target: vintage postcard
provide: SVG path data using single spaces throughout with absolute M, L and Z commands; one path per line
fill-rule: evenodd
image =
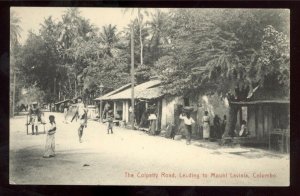
M 9 184 L 26 185 L 144 185 L 169 186 L 290 186 L 290 9 L 282 9 L 142 8 L 29 7 L 10 7 L 10 110 L 9 151 Z

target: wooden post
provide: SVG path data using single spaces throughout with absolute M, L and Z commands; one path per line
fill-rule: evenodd
M 117 109 L 117 103 L 116 102 L 118 101 L 115 101 L 113 102 L 114 106 L 113 104 L 113 109 L 114 115 L 118 112 L 116 111 Z
M 148 107 L 148 102 L 145 102 L 145 108 L 147 111 Z
M 157 102 L 157 116 L 156 127 L 156 131 L 160 130 L 160 126 L 159 128 L 160 122 L 160 117 L 161 119 L 160 114 L 161 108 L 160 110 L 161 104 L 159 99 Z
M 133 130 L 134 127 L 134 32 L 133 28 L 134 28 L 132 25 L 131 32 L 131 104 L 132 108 L 131 117 L 131 126 Z
M 58 100 L 61 101 L 61 91 L 60 93 L 61 89 L 61 84 L 59 80 L 58 85 L 59 85 L 58 94 Z
M 125 120 L 126 118 L 126 108 L 125 101 L 122 101 L 122 120 L 125 121 L 127 120 Z
M 56 77 L 54 77 L 54 97 L 56 101 Z
M 103 114 L 102 104 L 102 100 L 100 100 L 100 106 L 99 107 L 101 108 L 99 108 L 100 122 L 103 120 L 103 116 L 102 112 Z
M 128 123 L 129 121 L 129 115 L 128 117 L 129 113 L 129 101 L 126 100 L 125 103 L 125 112 L 124 110 L 125 114 L 125 122 Z

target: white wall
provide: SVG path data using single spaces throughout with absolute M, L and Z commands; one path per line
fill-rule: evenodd
M 182 104 L 183 102 L 183 98 L 181 97 L 169 97 L 167 98 L 163 98 L 162 103 L 162 110 L 161 127 L 163 129 L 165 129 L 168 124 L 174 124 L 174 114 L 175 104 Z

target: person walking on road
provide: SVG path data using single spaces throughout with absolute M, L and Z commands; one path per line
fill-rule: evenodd
M 81 97 L 79 97 L 78 99 L 77 108 L 76 106 L 76 111 L 71 121 L 71 122 L 76 118 L 74 117 L 78 117 L 80 125 L 79 126 L 78 130 L 79 142 L 82 143 L 82 139 L 83 131 L 84 127 L 87 127 L 87 111 L 85 107 Z
M 46 141 L 45 152 L 43 158 L 47 158 L 54 157 L 55 155 L 55 136 L 56 128 L 55 117 L 52 115 L 50 115 L 49 118 L 49 124 L 47 124 L 47 132 Z
M 64 107 L 64 123 L 68 124 L 67 117 L 69 108 L 69 104 L 65 104 Z
M 191 117 L 189 113 L 183 113 L 181 114 L 180 114 L 179 118 L 183 120 L 184 122 L 187 135 L 187 136 L 186 140 L 187 138 L 186 144 L 190 144 L 191 142 L 192 126 L 192 124 L 196 123 L 195 122 L 192 117 Z

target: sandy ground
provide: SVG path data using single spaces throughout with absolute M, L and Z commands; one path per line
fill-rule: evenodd
M 88 127 L 84 130 L 83 143 L 78 143 L 77 128 L 78 124 L 75 122 L 68 124 L 63 123 L 63 114 L 55 113 L 58 131 L 55 136 L 56 148 L 56 157 L 47 159 L 42 158 L 46 139 L 46 134 L 32 135 L 26 135 L 25 116 L 19 116 L 10 120 L 10 163 L 9 167 L 10 184 L 48 184 L 81 185 L 169 185 L 222 186 L 289 186 L 290 163 L 289 155 L 277 155 L 265 151 L 246 148 L 234 147 L 207 148 L 202 146 L 211 146 L 199 141 L 193 141 L 191 145 L 186 145 L 184 140 L 177 141 L 157 136 L 149 136 L 143 132 L 114 127 L 114 134 L 107 134 L 105 124 L 93 121 L 88 121 Z M 46 113 L 47 116 L 52 113 Z

